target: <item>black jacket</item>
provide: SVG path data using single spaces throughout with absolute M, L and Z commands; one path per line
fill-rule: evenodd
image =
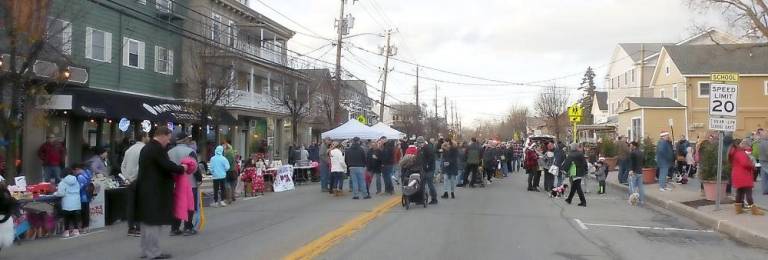
M 630 170 L 635 171 L 636 174 L 642 174 L 643 162 L 643 156 L 639 150 L 635 150 L 635 151 L 630 152 L 629 156 L 630 162 Z
M 366 153 L 359 144 L 352 144 L 352 146 L 346 150 L 344 155 L 345 157 L 345 161 L 348 167 L 367 167 Z
M 576 165 L 576 177 L 584 177 L 587 172 L 587 164 L 583 152 L 573 151 L 568 154 L 568 155 L 563 164 L 563 170 L 568 173 L 572 163 Z
M 150 225 L 171 225 L 174 219 L 173 210 L 173 196 L 174 184 L 173 175 L 179 174 L 183 173 L 183 167 L 174 163 L 170 160 L 166 149 L 162 147 L 159 142 L 152 140 L 141 150 L 139 160 L 139 169 L 136 184 L 136 221 Z
M 395 164 L 395 160 L 394 156 L 395 152 L 395 145 L 393 141 L 388 141 L 388 142 L 384 144 L 383 148 L 380 151 L 380 156 L 381 164 L 384 165 L 390 166 Z
M 367 155 L 367 170 L 372 173 L 381 173 L 382 171 L 382 159 L 381 161 L 382 155 L 381 150 L 370 150 Z
M 459 159 L 458 158 L 459 156 L 458 147 L 451 147 L 449 151 L 444 151 L 443 156 L 443 161 L 445 166 L 446 162 L 448 164 L 444 169 L 445 174 L 449 175 L 450 176 L 454 176 L 458 175 L 458 163 Z
M 435 169 L 435 153 L 429 145 L 425 145 L 418 150 L 417 161 L 422 167 L 422 171 L 425 173 L 434 173 Z

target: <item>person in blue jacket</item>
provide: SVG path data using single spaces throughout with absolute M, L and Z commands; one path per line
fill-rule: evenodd
M 209 166 L 210 167 L 210 171 L 213 176 L 214 196 L 214 207 L 227 205 L 224 201 L 226 192 L 225 179 L 230 168 L 230 164 L 226 157 L 223 155 L 224 151 L 224 147 L 220 145 L 215 148 L 215 155 L 211 158 Z
M 90 204 L 95 194 L 95 185 L 92 184 L 93 172 L 82 164 L 77 164 L 72 167 L 74 172 L 76 172 L 77 180 L 80 186 L 80 196 L 81 208 L 80 213 L 81 229 L 81 233 L 87 233 L 90 225 Z
M 55 195 L 62 197 L 61 205 L 62 209 L 62 213 L 64 220 L 64 228 L 63 237 L 78 236 L 79 234 L 78 226 L 79 226 L 78 220 L 80 216 L 81 205 L 80 200 L 80 184 L 78 183 L 75 170 L 67 170 L 67 175 L 58 185 Z
M 671 188 L 666 187 L 667 176 L 668 176 L 670 169 L 673 165 L 674 159 L 674 154 L 671 142 L 669 141 L 670 136 L 669 132 L 665 132 L 660 133 L 660 138 L 657 144 L 656 151 L 656 159 L 659 170 L 659 176 L 658 178 L 659 188 L 662 192 L 671 190 Z

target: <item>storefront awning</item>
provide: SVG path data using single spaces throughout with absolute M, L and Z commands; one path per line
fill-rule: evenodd
M 57 95 L 68 95 L 72 96 L 72 107 L 71 112 L 75 115 L 84 117 L 107 118 L 125 118 L 133 120 L 147 120 L 159 122 L 195 123 L 198 119 L 196 113 L 192 112 L 182 101 L 137 95 L 113 91 L 89 88 L 61 88 L 53 92 Z M 221 113 L 219 121 L 235 121 L 233 117 L 227 113 Z

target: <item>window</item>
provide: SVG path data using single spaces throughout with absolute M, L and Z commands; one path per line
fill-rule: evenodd
M 159 46 L 155 46 L 155 72 L 168 75 L 173 75 L 173 51 Z
M 624 77 L 624 81 L 625 87 L 628 83 L 628 73 L 630 72 L 625 72 Z
M 708 98 L 710 93 L 710 87 L 711 83 L 707 82 L 699 82 L 698 91 L 698 97 L 701 98 Z
M 672 90 L 672 99 L 676 100 L 677 102 L 678 98 L 678 88 L 677 84 L 674 84 Z
M 219 42 L 221 39 L 221 32 L 222 30 L 221 25 L 222 17 L 219 15 L 213 12 L 212 17 L 213 21 L 212 22 L 211 35 L 211 39 L 214 41 Z
M 126 66 L 139 69 L 144 69 L 145 55 L 145 46 L 144 42 L 143 42 L 128 38 L 123 38 L 123 65 Z
M 50 19 L 47 34 L 48 42 L 53 49 L 62 54 L 67 55 L 71 55 L 72 29 L 70 23 L 66 21 L 57 19 Z
M 158 10 L 158 11 L 167 13 L 171 12 L 172 8 L 172 0 L 156 0 L 156 7 Z
M 112 34 L 107 32 L 87 27 L 86 26 L 86 36 L 85 57 L 89 59 L 105 62 L 111 62 L 111 46 Z
M 768 81 L 765 81 L 764 84 L 764 95 L 768 95 Z
M 229 46 L 234 47 L 237 35 L 237 31 L 236 27 L 235 22 L 230 20 L 228 23 L 228 34 L 226 38 L 227 40 L 226 44 Z
M 665 97 L 665 89 L 660 89 L 660 97 L 663 98 Z
M 613 89 L 614 88 L 613 79 L 611 79 L 609 84 L 611 89 Z
M 630 73 L 631 75 L 631 82 L 634 83 L 635 81 L 635 69 L 632 69 Z
M 630 135 L 629 135 L 633 142 L 634 141 L 640 141 L 642 138 L 642 123 L 641 118 L 632 118 L 631 123 L 631 131 Z
M 665 73 L 668 77 L 670 74 L 670 69 L 668 65 L 665 67 Z

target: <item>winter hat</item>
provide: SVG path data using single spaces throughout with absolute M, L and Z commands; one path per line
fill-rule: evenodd
M 415 142 L 415 143 L 420 144 L 422 144 L 426 142 L 424 137 L 422 136 L 418 136 Z
M 406 150 L 406 155 L 416 155 L 418 150 L 416 146 L 410 144 Z
M 664 137 L 669 135 L 670 133 L 667 131 L 663 131 L 660 133 L 660 137 Z
M 573 143 L 569 145 L 569 149 L 573 151 L 577 150 L 578 146 L 578 144 L 577 143 Z

